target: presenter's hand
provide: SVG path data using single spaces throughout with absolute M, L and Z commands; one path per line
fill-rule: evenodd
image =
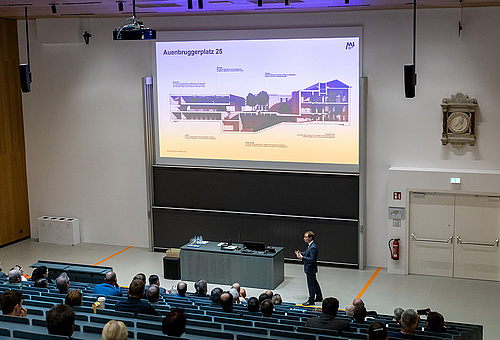
M 303 256 L 301 254 L 299 250 L 295 250 L 295 255 L 296 255 L 298 259 L 302 259 Z

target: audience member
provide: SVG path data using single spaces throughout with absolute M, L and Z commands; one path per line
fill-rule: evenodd
M 107 322 L 102 331 L 102 340 L 126 340 L 128 337 L 128 331 L 126 326 L 122 321 L 110 320 L 111 321 Z
M 187 290 L 187 284 L 184 282 L 182 281 L 177 284 L 177 296 L 181 297 L 185 297 Z
M 62 272 L 56 279 L 56 286 L 61 294 L 67 294 L 69 291 L 70 283 L 70 279 L 66 272 Z
M 71 307 L 63 304 L 59 304 L 54 306 L 47 312 L 46 317 L 46 321 L 48 332 L 49 334 L 66 336 L 71 337 L 72 333 L 73 334 L 75 322 L 75 313 Z
M 229 291 L 229 292 L 233 297 L 233 303 L 237 303 L 238 305 L 239 301 L 239 295 L 238 291 L 234 288 L 231 288 Z
M 194 285 L 196 293 L 193 295 L 202 296 L 207 296 L 207 289 L 208 289 L 206 280 L 200 279 L 197 281 L 196 281 Z
M 0 303 L 3 315 L 8 315 L 12 316 L 25 317 L 27 316 L 27 311 L 22 305 L 22 294 L 20 291 L 12 290 L 4 291 L 0 297 Z
M 49 274 L 49 269 L 45 266 L 39 266 L 33 270 L 31 278 L 32 281 L 35 282 L 40 279 L 43 278 L 48 279 L 46 280 L 50 283 L 54 283 L 48 278 Z
M 368 331 L 368 335 L 367 339 L 370 340 L 386 340 L 388 339 L 388 335 L 387 330 L 385 324 L 384 324 L 380 322 L 374 322 L 369 326 Z
M 354 307 L 354 311 L 353 322 L 358 323 L 365 323 L 366 318 L 367 314 L 366 308 L 362 305 L 358 305 Z
M 173 309 L 164 319 L 162 323 L 162 330 L 163 334 L 170 336 L 174 336 L 179 337 L 185 332 L 186 326 L 186 316 L 183 309 Z
M 146 291 L 146 299 L 152 304 L 159 304 L 160 291 L 160 287 L 154 284 L 152 285 L 150 285 Z
M 268 297 L 270 299 L 272 299 L 273 295 L 273 292 L 270 290 L 266 290 L 265 293 Z
M 120 287 L 117 282 L 117 277 L 115 271 L 108 271 L 105 275 L 104 282 L 95 286 L 93 290 L 93 294 L 103 295 L 104 297 L 113 296 L 123 296 Z
M 263 301 L 267 299 L 271 299 L 273 297 L 269 297 L 266 293 L 261 293 L 263 294 L 260 294 L 258 299 L 260 304 L 262 304 Z
M 358 298 L 355 298 L 352 303 L 355 307 L 358 306 L 362 306 L 364 307 L 365 305 L 362 299 Z
M 139 279 L 144 282 L 145 285 L 146 283 L 146 275 L 143 273 L 139 273 L 135 275 L 133 279 L 133 280 L 138 279 Z
M 272 298 L 272 301 L 273 305 L 281 305 L 282 303 L 282 299 L 280 294 L 274 294 Z
M 240 288 L 239 293 L 240 291 L 240 302 L 244 303 L 247 302 L 246 295 L 246 290 L 244 288 Z
M 213 306 L 214 305 L 218 306 L 220 305 L 220 301 L 221 295 L 223 291 L 221 288 L 217 287 L 213 289 L 212 289 L 210 297 Z
M 407 309 L 402 313 L 401 320 L 401 333 L 393 333 L 389 334 L 389 338 L 416 339 L 420 339 L 420 337 L 414 335 L 417 326 L 419 321 L 419 315 L 412 309 Z
M 65 300 L 65 304 L 71 306 L 71 307 L 78 306 L 82 306 L 82 294 L 81 290 L 77 289 L 73 289 L 67 293 Z
M 438 332 L 446 332 L 446 328 L 444 325 L 444 317 L 438 312 L 429 312 L 427 315 L 426 325 L 426 329 L 427 331 Z
M 47 278 L 40 278 L 34 282 L 34 287 L 43 288 L 48 288 L 49 282 Z
M 14 269 L 16 268 L 12 269 L 11 269 L 8 274 L 8 281 L 5 281 L 4 284 L 14 285 L 20 287 L 18 288 L 22 288 L 22 284 L 21 283 L 22 279 L 21 278 L 21 274 L 18 269 Z
M 339 302 L 336 298 L 330 297 L 323 300 L 322 305 L 322 315 L 318 317 L 312 317 L 308 319 L 306 323 L 306 327 L 311 327 L 327 329 L 336 330 L 338 331 L 339 335 L 342 335 L 342 331 L 349 331 L 350 329 L 349 322 L 346 320 L 336 319 L 337 314 L 339 305 Z
M 238 292 L 239 295 L 241 289 L 241 285 L 240 284 L 236 282 L 237 283 L 233 283 L 232 288 L 236 289 Z
M 2 263 L 1 261 L 0 263 L 0 279 L 4 279 L 8 278 L 7 274 L 6 274 L 1 270 L 3 270 Z
M 159 288 L 160 293 L 163 294 L 167 293 L 167 290 L 163 287 L 161 287 L 160 280 L 158 276 L 159 275 L 153 274 L 154 275 L 150 275 L 148 279 L 149 283 L 150 284 L 145 286 L 145 290 L 147 291 L 150 285 L 157 285 Z
M 403 309 L 398 307 L 394 309 L 394 316 L 393 321 L 397 321 L 396 322 L 399 326 L 401 321 L 401 316 L 404 311 Z
M 115 311 L 126 311 L 135 313 L 154 315 L 161 315 L 147 302 L 140 301 L 143 296 L 145 284 L 141 279 L 134 279 L 131 283 L 128 292 L 128 296 L 127 300 L 119 301 L 115 306 Z
M 26 274 L 24 274 L 24 270 L 22 266 L 20 265 L 16 265 L 11 269 L 16 269 L 20 272 L 21 276 L 21 280 L 24 281 L 28 281 L 26 280 L 30 279 L 30 276 Z
M 260 309 L 260 305 L 259 300 L 255 297 L 250 297 L 248 300 L 247 308 L 249 313 L 258 313 Z
M 228 292 L 223 292 L 221 295 L 221 299 L 220 304 L 222 308 L 223 311 L 228 312 L 232 312 L 233 310 L 233 296 Z
M 274 310 L 274 306 L 271 300 L 272 299 L 266 299 L 261 303 L 260 307 L 262 314 L 262 316 L 267 317 L 272 317 L 272 314 Z
M 345 308 L 345 312 L 346 316 L 353 317 L 354 315 L 354 307 L 355 309 L 354 305 L 350 305 L 346 307 Z

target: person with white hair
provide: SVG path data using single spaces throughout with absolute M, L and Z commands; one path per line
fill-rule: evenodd
M 18 269 L 14 268 L 10 270 L 8 274 L 8 281 L 4 282 L 4 284 L 19 286 L 19 288 L 22 288 L 22 284 L 21 283 L 22 279 L 21 277 L 21 273 Z
M 229 292 L 233 297 L 233 303 L 239 304 L 240 302 L 239 297 L 239 293 L 236 288 L 231 288 L 229 291 Z
M 128 336 L 128 331 L 126 325 L 121 321 L 114 320 L 110 320 L 104 327 L 102 331 L 102 339 L 105 340 L 126 340 Z
M 402 313 L 401 318 L 401 329 L 400 333 L 395 333 L 389 334 L 389 338 L 406 339 L 422 339 L 419 337 L 414 335 L 414 334 L 419 322 L 419 316 L 414 309 L 407 309 Z

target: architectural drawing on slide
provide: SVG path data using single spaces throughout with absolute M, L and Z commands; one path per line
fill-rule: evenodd
M 290 94 L 268 94 L 262 90 L 257 96 L 250 93 L 246 98 L 232 94 L 206 95 L 170 95 L 171 122 L 182 121 L 220 121 L 222 125 L 222 130 L 228 132 L 258 132 L 264 129 L 283 123 L 330 122 L 339 125 L 350 125 L 349 108 L 349 95 L 350 87 L 338 80 L 333 80 L 328 82 L 319 82 L 303 89 L 295 91 Z

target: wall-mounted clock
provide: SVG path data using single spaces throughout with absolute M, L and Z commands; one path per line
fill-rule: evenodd
M 443 114 L 443 131 L 441 141 L 443 145 L 450 144 L 454 146 L 461 147 L 468 144 L 469 145 L 474 146 L 476 141 L 475 128 L 475 115 L 478 104 L 476 98 L 471 98 L 461 93 L 457 93 L 456 95 L 452 95 L 451 98 L 444 98 L 441 105 Z

